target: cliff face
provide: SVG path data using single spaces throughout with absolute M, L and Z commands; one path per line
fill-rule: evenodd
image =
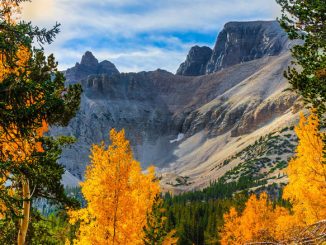
M 176 74 L 178 75 L 191 76 L 204 75 L 206 72 L 206 68 L 207 64 L 211 57 L 212 53 L 212 49 L 208 47 L 203 47 L 195 46 L 190 49 L 185 62 L 181 64 Z
M 77 115 L 66 128 L 51 128 L 51 135 L 64 134 L 76 136 L 77 140 L 75 144 L 64 150 L 61 160 L 68 172 L 81 179 L 88 161 L 89 149 L 93 143 L 98 143 L 103 140 L 108 143 L 108 133 L 111 128 L 124 129 L 133 149 L 135 157 L 146 167 L 151 164 L 158 166 L 163 175 L 163 185 L 171 180 L 171 174 L 189 177 L 192 184 L 186 187 L 189 189 L 201 186 L 218 177 L 219 172 L 207 176 L 207 171 L 262 135 L 292 122 L 297 116 L 291 111 L 297 98 L 292 94 L 284 91 L 288 85 L 283 76 L 283 70 L 290 62 L 290 56 L 286 49 L 287 42 L 279 32 L 274 22 L 258 22 L 254 25 L 250 23 L 228 23 L 220 34 L 216 45 L 213 51 L 206 47 L 194 47 L 188 56 L 186 62 L 181 65 L 177 75 L 161 70 L 136 73 L 120 73 L 107 61 L 99 63 L 92 55 L 86 52 L 80 64 L 66 71 L 67 83 L 78 82 L 82 84 L 83 90 L 80 109 Z M 214 63 L 214 67 L 207 70 L 209 65 Z M 106 69 L 102 69 L 100 64 L 105 64 Z M 204 72 L 211 74 L 196 76 Z
M 190 75 L 195 76 L 212 73 L 233 65 L 249 61 L 268 56 L 274 56 L 279 54 L 287 49 L 287 44 L 288 40 L 287 35 L 280 26 L 277 21 L 254 21 L 250 22 L 231 22 L 227 23 L 219 34 L 215 45 L 212 51 L 206 47 L 201 48 L 197 46 L 191 48 L 185 62 L 181 64 L 176 74 L 181 75 Z
M 251 22 L 228 22 L 218 36 L 211 58 L 206 67 L 206 73 L 211 73 L 233 65 L 245 62 L 267 56 L 277 55 L 286 49 L 286 44 L 288 40 L 287 35 L 281 28 L 277 21 L 255 21 Z
M 83 92 L 81 99 L 80 109 L 75 118 L 71 120 L 68 127 L 64 128 L 52 128 L 51 133 L 55 135 L 60 134 L 65 134 L 72 135 L 77 138 L 77 142 L 69 148 L 64 150 L 61 160 L 69 171 L 81 179 L 86 166 L 89 161 L 90 148 L 92 144 L 104 141 L 108 144 L 108 136 L 110 128 L 115 128 L 119 130 L 124 129 L 133 147 L 134 154 L 145 166 L 154 163 L 158 166 L 168 161 L 170 147 L 169 140 L 176 133 L 173 125 L 172 114 L 166 104 L 158 94 L 153 81 L 153 76 L 157 75 L 166 77 L 174 75 L 161 71 L 156 72 L 120 74 L 112 76 L 106 74 L 98 75 L 91 75 L 81 81 Z

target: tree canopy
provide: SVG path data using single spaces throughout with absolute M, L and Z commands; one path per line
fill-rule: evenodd
M 285 75 L 294 89 L 304 100 L 307 104 L 317 109 L 317 114 L 323 118 L 323 123 L 325 122 L 326 102 L 326 13 L 326 5 L 324 0 L 275 0 L 282 8 L 282 16 L 279 20 L 281 25 L 288 33 L 291 39 L 302 39 L 304 44 L 296 45 L 292 48 L 292 55 L 294 58 L 294 66 L 288 68 Z
M 106 148 L 103 142 L 99 145 L 94 145 L 91 150 L 91 162 L 86 171 L 85 180 L 81 185 L 83 194 L 87 202 L 87 206 L 82 209 L 70 212 L 71 223 L 80 222 L 80 227 L 74 244 L 143 244 L 143 228 L 146 224 L 146 214 L 150 212 L 156 196 L 160 192 L 159 184 L 156 180 L 153 167 L 149 168 L 146 173 L 142 173 L 140 163 L 133 159 L 132 152 L 129 143 L 125 138 L 125 134 L 123 130 L 118 132 L 113 129 L 110 132 L 111 144 Z
M 25 1 L 2 0 L 0 4 L 0 225 L 4 225 L 5 220 L 18 219 L 17 225 L 19 232 L 17 244 L 24 244 L 30 218 L 31 200 L 37 197 L 42 197 L 72 204 L 65 194 L 63 187 L 60 182 L 64 169 L 57 162 L 61 152 L 61 145 L 72 142 L 71 138 L 64 137 L 56 139 L 45 135 L 48 125 L 66 125 L 75 114 L 79 106 L 81 89 L 80 85 L 65 87 L 63 74 L 58 71 L 56 62 L 53 55 L 46 57 L 43 51 L 42 45 L 51 43 L 59 30 L 58 23 L 50 30 L 42 29 L 20 19 L 20 3 Z

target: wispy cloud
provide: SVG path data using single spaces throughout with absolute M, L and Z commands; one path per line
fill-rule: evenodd
M 25 6 L 24 18 L 28 19 L 41 26 L 49 27 L 57 21 L 63 25 L 55 43 L 46 48 L 46 52 L 54 52 L 59 61 L 62 69 L 73 65 L 86 50 L 92 50 L 100 59 L 108 59 L 115 63 L 119 70 L 125 71 L 151 70 L 161 67 L 174 72 L 179 64 L 185 57 L 190 45 L 197 44 L 212 46 L 214 42 L 218 32 L 227 21 L 240 20 L 274 19 L 279 15 L 280 11 L 274 0 L 191 0 L 159 0 L 155 1 L 149 0 L 35 0 Z

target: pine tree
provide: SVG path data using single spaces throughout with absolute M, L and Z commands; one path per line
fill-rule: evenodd
M 304 41 L 302 45 L 297 45 L 292 48 L 292 55 L 295 59 L 294 63 L 296 66 L 289 67 L 285 74 L 293 88 L 309 105 L 317 109 L 318 115 L 323 118 L 323 123 L 325 123 L 326 101 L 326 27 L 325 29 L 326 18 L 325 14 L 326 10 L 326 5 L 324 0 L 275 0 L 282 8 L 282 17 L 280 20 L 281 26 L 288 32 L 290 39 L 301 39 Z
M 19 16 L 20 9 L 19 4 L 24 1 L 2 0 L 0 4 L 0 219 L 7 220 L 10 224 L 14 218 L 19 220 L 17 243 L 24 245 L 30 219 L 31 198 L 40 197 L 49 198 L 60 201 L 69 201 L 64 192 L 63 187 L 60 182 L 64 169 L 57 162 L 60 152 L 60 145 L 71 141 L 71 139 L 63 138 L 56 140 L 50 137 L 44 137 L 43 134 L 46 130 L 47 125 L 66 125 L 78 109 L 81 90 L 79 85 L 65 88 L 63 75 L 59 72 L 53 54 L 46 58 L 42 49 L 33 48 L 32 44 L 35 40 L 41 45 L 52 42 L 59 29 L 57 24 L 50 30 L 40 29 L 30 23 L 20 21 Z

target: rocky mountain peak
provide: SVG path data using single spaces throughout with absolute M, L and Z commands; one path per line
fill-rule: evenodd
M 200 47 L 196 46 L 191 48 L 185 62 L 181 64 L 176 74 L 190 76 L 188 75 L 195 76 L 213 73 L 225 68 L 242 63 L 268 56 L 274 56 L 279 54 L 283 51 L 287 49 L 288 38 L 286 33 L 282 29 L 277 21 L 250 21 L 248 22 L 229 22 L 225 24 L 223 29 L 219 34 L 213 50 L 207 47 Z
M 76 64 L 73 68 L 67 69 L 64 73 L 66 77 L 67 82 L 71 84 L 72 83 L 77 83 L 91 75 L 96 75 L 105 74 L 110 76 L 114 75 L 119 74 L 119 72 L 115 65 L 109 61 L 105 60 L 99 63 L 97 59 L 95 57 L 90 51 L 86 51 L 84 55 L 83 55 L 80 63 L 76 63 Z
M 252 21 L 250 22 L 232 22 L 226 23 L 223 30 L 219 34 L 210 60 L 207 65 L 206 73 L 211 73 L 233 65 L 249 61 L 267 56 L 277 55 L 286 49 L 286 44 L 288 40 L 287 34 L 282 29 L 277 21 Z
M 96 66 L 98 65 L 98 61 L 92 53 L 93 52 L 88 51 L 87 50 L 83 56 L 82 57 L 80 65 L 81 63 L 81 65 L 90 66 Z
M 207 63 L 210 59 L 212 54 L 212 49 L 206 46 L 200 47 L 196 45 L 190 49 L 185 62 L 181 64 L 176 74 L 178 75 L 193 76 L 204 75 L 206 71 L 206 67 Z

